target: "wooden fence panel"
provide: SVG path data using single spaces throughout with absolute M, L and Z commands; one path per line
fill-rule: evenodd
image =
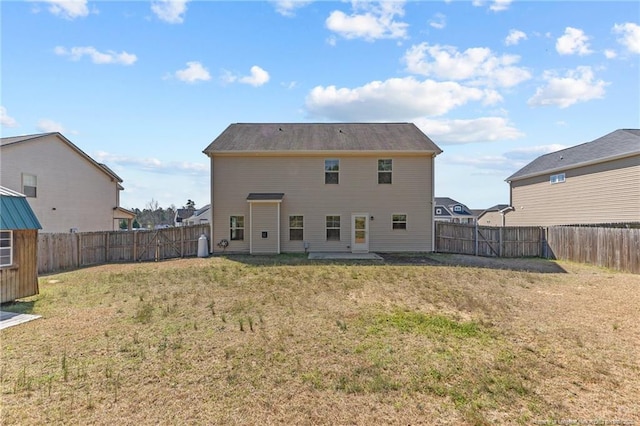
M 38 273 L 48 273 L 81 267 L 106 263 L 145 261 L 156 261 L 172 258 L 193 256 L 197 255 L 199 238 L 203 233 L 210 239 L 210 225 L 204 224 L 191 226 L 175 227 L 150 231 L 145 230 L 135 231 L 112 231 L 81 233 L 55 234 L 38 234 Z
M 547 236 L 550 258 L 591 264 L 627 272 L 640 273 L 640 229 L 563 226 L 548 227 Z
M 38 273 L 46 273 L 76 268 L 79 266 L 78 243 L 78 234 L 70 233 L 61 234 L 43 233 L 38 233 Z
M 541 257 L 544 253 L 544 230 L 539 227 L 492 227 L 442 222 L 436 222 L 436 234 L 435 251 L 443 253 L 451 253 L 495 257 Z

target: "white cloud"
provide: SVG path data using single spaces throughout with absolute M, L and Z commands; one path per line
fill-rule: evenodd
M 420 119 L 414 120 L 415 124 L 424 132 L 438 144 L 447 145 L 512 140 L 525 136 L 522 132 L 508 123 L 507 119 L 500 117 L 481 117 L 481 118 L 465 120 L 460 119 L 454 120 L 442 120 Z
M 455 165 L 468 166 L 483 170 L 495 171 L 506 174 L 510 174 L 526 165 L 539 156 L 562 149 L 566 148 L 565 146 L 556 144 L 548 145 L 536 146 L 511 150 L 500 155 L 463 156 L 459 155 L 457 156 L 443 157 L 442 161 L 448 164 Z
M 210 73 L 208 71 L 200 62 L 195 61 L 186 62 L 187 68 L 180 70 L 176 71 L 175 75 L 178 80 L 189 83 L 194 83 L 198 81 L 207 81 L 211 79 Z
M 369 41 L 373 41 L 377 39 L 387 39 L 406 38 L 408 25 L 407 23 L 396 21 L 394 18 L 404 16 L 404 1 L 385 1 L 377 3 L 354 1 L 352 4 L 355 12 L 348 16 L 343 11 L 333 11 L 326 20 L 326 25 L 328 29 L 339 34 L 346 39 L 352 39 L 361 38 Z
M 184 15 L 187 9 L 187 3 L 191 0 L 156 0 L 151 2 L 151 10 L 159 19 L 165 22 L 173 24 L 184 23 Z
M 230 83 L 238 82 L 239 83 L 248 84 L 257 87 L 261 86 L 267 83 L 270 79 L 269 73 L 260 67 L 256 65 L 251 67 L 249 76 L 239 76 L 227 71 L 223 74 L 223 81 Z
M 46 3 L 50 5 L 48 10 L 53 14 L 70 20 L 81 17 L 85 17 L 89 14 L 89 10 L 87 6 L 87 0 L 42 0 Z
M 412 46 L 405 54 L 404 60 L 407 64 L 407 71 L 426 76 L 433 76 L 441 79 L 462 80 L 468 81 L 472 84 L 481 84 L 496 85 L 502 87 L 511 87 L 531 78 L 530 72 L 524 68 L 515 66 L 520 59 L 518 55 L 505 55 L 499 56 L 495 54 L 488 48 L 470 48 L 461 53 L 451 46 L 430 45 L 426 43 Z
M 602 80 L 595 80 L 593 72 L 589 66 L 582 66 L 572 70 L 567 71 L 564 77 L 559 76 L 554 72 L 546 71 L 543 77 L 547 83 L 544 87 L 537 88 L 536 93 L 526 102 L 531 106 L 542 106 L 555 105 L 561 108 L 565 108 L 579 102 L 585 102 L 594 99 L 604 98 L 605 88 L 609 83 Z
M 491 10 L 495 12 L 499 12 L 504 11 L 508 9 L 512 1 L 513 0 L 494 0 L 494 1 L 489 8 Z
M 7 110 L 4 106 L 0 106 L 0 125 L 4 127 L 17 127 L 18 125 L 17 121 L 12 117 L 7 114 Z
M 612 59 L 616 57 L 617 57 L 617 54 L 614 50 L 610 49 L 606 49 L 603 53 L 607 59 Z
M 267 83 L 270 78 L 269 73 L 260 67 L 255 65 L 250 68 L 251 75 L 239 78 L 238 82 L 251 85 L 255 87 L 261 86 Z
M 277 13 L 281 14 L 282 16 L 291 17 L 295 16 L 295 11 L 313 2 L 312 1 L 298 0 L 276 0 L 270 2 L 273 3 Z
M 512 45 L 516 45 L 522 40 L 527 40 L 527 36 L 524 32 L 519 30 L 511 29 L 508 35 L 505 39 L 505 45 L 509 46 Z
M 582 30 L 570 27 L 566 27 L 564 35 L 558 38 L 556 42 L 556 49 L 559 54 L 564 55 L 570 55 L 577 54 L 581 56 L 587 55 L 593 52 L 590 48 L 590 46 L 588 42 L 590 38 L 584 34 Z
M 619 43 L 623 45 L 631 52 L 640 54 L 640 25 L 628 22 L 623 24 L 615 24 L 612 30 L 612 32 L 623 35 L 617 39 Z
M 446 26 L 446 18 L 445 14 L 437 13 L 433 16 L 435 17 L 429 21 L 429 25 L 434 28 L 439 29 L 444 29 Z
M 102 151 L 98 151 L 94 156 L 95 160 L 101 163 L 105 163 L 120 166 L 133 168 L 144 171 L 158 173 L 174 174 L 203 175 L 209 176 L 209 168 L 208 164 L 202 163 L 196 163 L 181 161 L 171 161 L 167 162 L 151 157 L 144 158 L 127 156 L 109 153 Z
M 50 132 L 54 132 L 65 133 L 65 128 L 61 124 L 54 121 L 50 119 L 40 119 L 37 124 L 37 128 L 39 131 L 48 133 Z
M 494 0 L 490 4 L 489 9 L 495 12 L 499 12 L 507 10 L 511 4 L 512 0 Z M 477 7 L 482 7 L 486 4 L 484 0 L 472 0 L 472 6 Z
M 54 50 L 54 54 L 61 56 L 68 56 L 75 61 L 79 60 L 84 56 L 89 56 L 94 64 L 113 64 L 132 65 L 137 61 L 137 57 L 135 54 L 131 54 L 124 51 L 120 53 L 115 52 L 110 50 L 105 52 L 101 52 L 91 46 L 66 48 L 58 45 Z
M 493 102 L 501 97 L 494 91 L 463 86 L 455 82 L 438 82 L 431 80 L 419 81 L 412 77 L 389 79 L 385 81 L 375 81 L 353 89 L 330 86 L 325 87 L 317 86 L 307 95 L 305 103 L 309 115 L 342 121 L 402 121 L 414 119 L 418 117 L 443 115 L 453 109 L 472 101 Z

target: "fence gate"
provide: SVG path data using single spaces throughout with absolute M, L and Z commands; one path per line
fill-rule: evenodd
M 435 231 L 435 251 L 445 253 L 465 254 L 492 257 L 540 257 L 544 255 L 545 240 L 544 235 L 544 229 L 540 227 L 492 227 L 442 222 L 436 222 Z

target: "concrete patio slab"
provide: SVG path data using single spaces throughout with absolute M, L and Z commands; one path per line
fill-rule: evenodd
M 375 253 L 365 253 L 331 252 L 313 252 L 308 254 L 308 259 L 313 260 L 379 260 L 383 260 L 383 258 Z
M 35 319 L 42 318 L 38 315 L 22 314 L 10 312 L 0 311 L 0 330 L 21 324 Z

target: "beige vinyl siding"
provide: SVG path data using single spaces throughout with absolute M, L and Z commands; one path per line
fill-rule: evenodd
M 253 254 L 270 253 L 278 253 L 278 203 L 255 202 L 250 205 L 250 222 L 245 222 L 245 227 L 251 227 L 245 230 L 245 235 L 251 235 L 251 250 Z M 262 232 L 267 232 L 267 238 L 262 238 Z
M 27 198 L 30 205 L 43 227 L 42 232 L 69 232 L 72 227 L 81 232 L 86 231 L 113 230 L 114 226 L 114 207 L 118 207 L 118 195 L 117 182 L 56 136 L 49 136 L 2 147 L 2 165 L 1 178 L 3 186 L 21 192 L 21 174 L 26 173 L 37 176 L 37 198 Z
M 432 227 L 432 186 L 431 181 L 433 162 L 432 154 L 406 156 L 398 155 L 391 156 L 378 153 L 354 155 L 346 155 L 334 152 L 327 152 L 316 155 L 289 156 L 246 155 L 242 156 L 214 155 L 212 159 L 212 203 L 215 210 L 213 216 L 213 249 L 219 251 L 216 244 L 221 238 L 227 238 L 225 222 L 231 214 L 242 212 L 248 217 L 249 207 L 246 198 L 249 193 L 270 192 L 281 192 L 285 194 L 281 204 L 280 221 L 282 252 L 302 252 L 304 248 L 302 241 L 288 241 L 288 215 L 304 215 L 304 241 L 309 242 L 309 251 L 350 251 L 351 239 L 351 213 L 366 212 L 375 219 L 369 221 L 369 251 L 431 251 Z M 393 158 L 393 184 L 378 184 L 377 162 L 378 158 Z M 341 241 L 326 241 L 325 219 L 327 215 L 341 215 Z M 324 183 L 324 159 L 340 159 L 340 183 L 329 185 Z M 408 216 L 407 230 L 392 230 L 392 213 L 405 212 Z M 232 242 L 227 251 L 250 251 L 247 238 L 245 242 Z
M 485 226 L 503 226 L 502 219 L 502 214 L 497 211 L 493 211 L 485 213 L 482 217 L 478 219 L 478 225 Z
M 640 155 L 612 161 L 573 169 L 564 170 L 511 182 L 512 205 L 515 210 L 506 214 L 506 225 L 511 226 L 527 226 L 532 225 L 547 226 L 565 224 L 584 224 L 640 221 Z M 550 174 L 565 173 L 565 182 L 554 184 L 549 183 Z

